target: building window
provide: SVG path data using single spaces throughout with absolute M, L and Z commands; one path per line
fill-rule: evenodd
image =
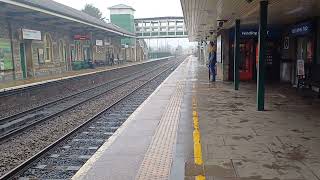
M 66 46 L 63 40 L 59 40 L 59 47 L 58 45 L 59 49 L 59 53 L 60 61 L 62 62 L 66 62 Z
M 52 41 L 51 37 L 49 33 L 46 33 L 44 37 L 44 41 L 45 57 L 45 62 L 51 62 L 52 60 Z

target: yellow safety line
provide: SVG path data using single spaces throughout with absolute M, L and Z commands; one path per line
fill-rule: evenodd
M 194 151 L 194 161 L 196 165 L 203 165 L 202 152 L 200 138 L 199 122 L 197 108 L 196 98 L 193 95 L 192 102 L 192 107 L 193 121 L 194 129 L 193 133 Z M 205 176 L 201 175 L 197 175 L 199 176 L 196 176 L 196 180 L 205 180 Z
M 197 175 L 195 179 L 198 180 L 205 180 L 206 179 L 205 176 L 202 175 L 198 175 L 198 177 Z

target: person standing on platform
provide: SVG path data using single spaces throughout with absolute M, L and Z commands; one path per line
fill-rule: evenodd
M 217 63 L 216 56 L 216 52 L 214 43 L 211 41 L 210 40 L 209 49 L 208 51 L 209 53 L 208 61 L 209 65 L 209 80 L 214 81 L 212 82 L 216 81 L 216 61 Z
M 112 52 L 111 57 L 111 64 L 113 67 L 114 63 L 114 54 Z

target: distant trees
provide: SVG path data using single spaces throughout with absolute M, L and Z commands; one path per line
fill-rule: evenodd
M 91 16 L 95 17 L 99 19 L 104 20 L 104 17 L 102 17 L 102 13 L 99 9 L 95 7 L 91 4 L 86 4 L 84 8 L 84 9 L 81 10 Z

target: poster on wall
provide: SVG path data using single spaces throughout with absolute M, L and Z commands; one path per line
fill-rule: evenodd
M 304 76 L 305 75 L 304 68 L 304 60 L 302 59 L 298 59 L 297 62 L 297 75 L 300 76 Z
M 12 54 L 11 49 L 11 45 L 9 40 L 4 39 L 0 39 L 0 70 L 4 71 L 7 70 L 13 70 Z
M 314 55 L 313 46 L 313 41 L 312 40 L 308 40 L 307 45 L 307 61 L 308 63 L 312 63 L 313 59 L 313 53 Z
M 222 42 L 221 35 L 217 37 L 217 43 L 216 56 L 217 62 L 220 63 L 222 62 Z

